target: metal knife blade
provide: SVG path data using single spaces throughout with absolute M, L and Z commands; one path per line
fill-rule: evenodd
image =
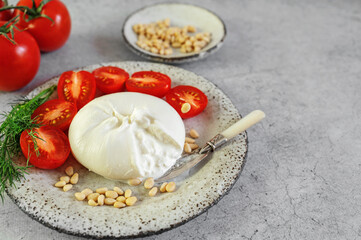
M 201 154 L 198 153 L 190 154 L 182 159 L 182 161 L 178 163 L 170 169 L 162 176 L 154 181 L 158 182 L 162 182 L 176 177 L 180 175 L 187 170 L 190 169 L 196 165 L 209 155 L 209 151 L 206 152 Z

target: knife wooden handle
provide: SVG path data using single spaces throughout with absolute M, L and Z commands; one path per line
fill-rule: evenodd
M 221 133 L 225 138 L 230 139 L 234 137 L 240 133 L 244 131 L 252 126 L 257 123 L 265 117 L 265 113 L 263 111 L 259 110 L 255 110 L 250 113 Z

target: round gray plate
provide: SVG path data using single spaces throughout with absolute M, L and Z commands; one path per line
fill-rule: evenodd
M 18 188 L 8 188 L 7 192 L 10 197 L 23 211 L 36 220 L 51 228 L 74 235 L 101 238 L 119 238 L 136 237 L 159 233 L 180 225 L 197 216 L 219 201 L 221 197 L 229 191 L 239 176 L 245 161 L 247 150 L 247 136 L 244 132 L 231 141 L 225 146 L 214 153 L 203 163 L 176 179 L 177 187 L 176 192 L 159 194 L 155 197 L 149 197 L 143 186 L 130 187 L 126 184 L 106 179 L 87 170 L 70 157 L 62 167 L 54 170 L 43 170 L 35 168 L 30 168 L 30 174 L 22 182 L 17 184 Z M 172 86 L 183 84 L 195 86 L 203 91 L 209 97 L 209 103 L 204 112 L 193 118 L 184 121 L 187 131 L 191 128 L 197 129 L 201 137 L 196 141 L 201 146 L 208 140 L 240 119 L 237 109 L 226 95 L 213 84 L 202 77 L 180 68 L 166 65 L 143 62 L 115 62 L 89 66 L 81 69 L 90 71 L 101 66 L 113 65 L 122 68 L 131 74 L 137 71 L 150 70 L 161 72 L 170 76 L 172 80 Z M 135 206 L 118 209 L 109 206 L 95 207 L 88 206 L 85 201 L 80 202 L 75 200 L 74 193 L 86 188 L 95 189 L 101 187 L 112 188 L 118 186 L 124 189 L 131 188 L 139 200 Z M 64 173 L 64 169 L 71 164 L 80 175 L 79 181 L 70 191 L 65 192 L 53 186 Z M 42 90 L 57 83 L 59 77 L 56 77 L 29 93 L 29 97 L 33 97 Z M 13 159 L 19 163 L 25 163 L 25 158 Z
M 198 60 L 207 56 L 219 49 L 222 45 L 226 35 L 226 28 L 221 18 L 208 10 L 194 5 L 174 3 L 165 3 L 161 4 L 157 4 L 145 7 L 131 14 L 126 20 L 123 26 L 122 32 L 126 45 L 135 53 L 147 59 L 160 62 L 180 63 Z M 141 23 L 142 25 L 161 20 L 169 18 L 172 26 L 182 26 L 191 25 L 195 26 L 198 32 L 209 32 L 213 35 L 210 43 L 198 53 L 181 53 L 178 49 L 174 49 L 173 54 L 167 55 L 154 54 L 143 49 L 136 45 L 137 37 L 132 28 L 133 25 Z

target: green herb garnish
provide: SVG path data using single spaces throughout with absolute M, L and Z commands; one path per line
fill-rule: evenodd
M 36 136 L 32 130 L 41 126 L 35 122 L 30 118 L 35 109 L 48 100 L 48 99 L 56 89 L 55 85 L 44 90 L 34 97 L 35 98 L 29 99 L 25 98 L 18 100 L 12 104 L 12 108 L 10 112 L 0 114 L 5 119 L 0 127 L 0 175 L 1 179 L 0 188 L 0 197 L 3 202 L 4 200 L 4 194 L 6 186 L 16 187 L 15 181 L 19 181 L 25 177 L 25 174 L 28 174 L 27 169 L 30 167 L 27 161 L 26 166 L 21 166 L 17 165 L 13 162 L 13 158 L 21 152 L 20 143 L 20 135 L 24 130 L 28 130 L 30 136 L 33 136 L 32 139 L 36 144 L 35 140 Z

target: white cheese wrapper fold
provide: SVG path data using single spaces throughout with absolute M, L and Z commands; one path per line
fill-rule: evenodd
M 149 95 L 139 93 L 127 92 L 122 92 L 103 96 L 95 99 L 82 108 L 73 119 L 69 129 L 69 138 L 70 144 L 74 157 L 84 166 L 90 170 L 107 178 L 117 180 L 126 180 L 134 178 L 160 177 L 169 169 L 182 154 L 185 137 L 185 128 L 182 120 L 176 111 L 167 103 L 163 100 Z

